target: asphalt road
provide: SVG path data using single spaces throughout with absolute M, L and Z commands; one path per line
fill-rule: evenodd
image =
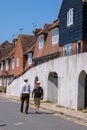
M 24 113 L 20 113 L 19 108 L 20 110 L 20 104 L 16 102 L 14 102 L 4 99 L 0 98 L 0 130 L 87 130 L 87 126 L 84 126 L 76 123 L 70 120 L 64 119 L 63 118 L 59 116 L 55 116 L 54 113 L 48 112 L 44 111 L 39 113 L 40 114 L 35 114 L 35 110 L 31 107 L 30 106 L 29 113 L 27 115 Z

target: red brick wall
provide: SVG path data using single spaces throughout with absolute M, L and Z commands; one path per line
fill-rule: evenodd
M 83 40 L 83 52 L 87 52 L 87 40 Z
M 72 43 L 72 54 L 76 54 L 77 46 L 76 42 Z
M 47 37 L 45 33 L 45 38 L 44 47 L 41 49 L 39 49 L 39 37 L 37 37 L 36 47 L 35 50 L 33 58 L 41 57 L 46 55 L 51 54 L 58 52 L 59 48 L 59 45 L 58 44 L 54 45 L 52 45 L 52 30 L 48 32 Z
M 23 71 L 23 52 L 21 42 L 19 38 L 18 41 L 16 48 L 14 59 L 14 76 L 20 75 Z M 20 58 L 20 66 L 18 67 L 16 66 L 17 58 Z
M 58 47 L 59 47 L 58 43 L 54 45 L 52 45 L 52 30 L 48 32 L 48 35 L 46 41 L 46 45 L 44 47 L 43 54 L 45 55 L 52 54 L 56 52 L 58 52 Z

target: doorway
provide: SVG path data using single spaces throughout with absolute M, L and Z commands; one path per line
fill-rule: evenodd
M 57 103 L 58 99 L 58 76 L 56 72 L 50 72 L 48 78 L 47 91 L 47 100 L 53 102 Z
M 78 85 L 78 109 L 86 109 L 87 107 L 87 75 L 85 71 L 84 70 L 82 71 L 81 72 L 79 76 Z

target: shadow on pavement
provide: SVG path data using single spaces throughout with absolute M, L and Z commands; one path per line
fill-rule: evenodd
M 0 124 L 0 127 L 8 126 L 6 124 Z
M 28 112 L 28 114 L 55 114 L 55 112 L 37 112 L 39 113 L 33 112 Z

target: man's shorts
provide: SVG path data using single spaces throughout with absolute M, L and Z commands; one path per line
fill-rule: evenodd
M 40 103 L 41 98 L 34 98 L 34 102 L 36 106 L 37 104 L 39 107 Z

